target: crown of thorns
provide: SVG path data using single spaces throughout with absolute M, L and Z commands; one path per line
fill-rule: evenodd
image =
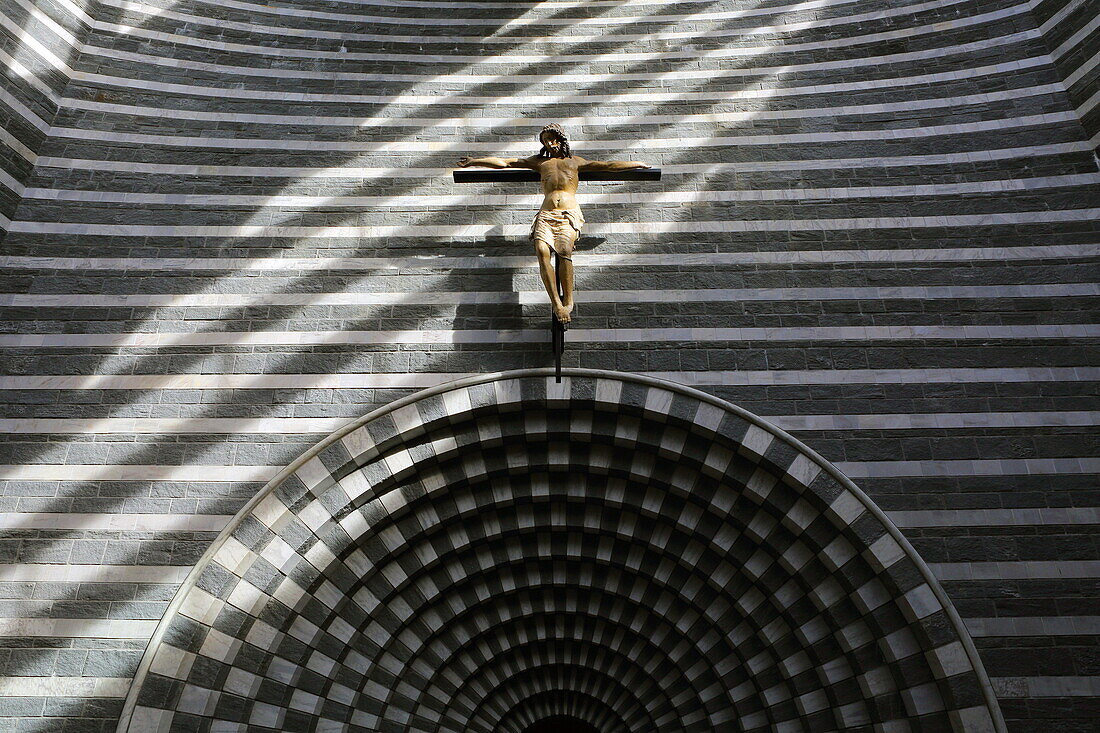
M 548 132 L 553 132 L 561 138 L 562 142 L 562 151 L 566 157 L 571 157 L 571 151 L 568 137 L 563 128 L 558 123 L 550 123 L 543 128 L 540 132 L 538 138 L 541 142 L 544 134 Z M 539 153 L 543 157 L 550 157 L 551 154 L 545 143 Z
M 563 128 L 558 123 L 549 123 L 539 132 L 539 139 L 541 140 L 542 136 L 547 132 L 553 132 L 560 136 L 563 140 L 568 141 L 568 137 Z

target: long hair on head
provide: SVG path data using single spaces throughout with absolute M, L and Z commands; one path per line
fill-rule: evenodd
M 538 137 L 541 143 L 543 134 L 547 132 L 552 132 L 558 135 L 561 139 L 562 143 L 561 150 L 565 158 L 572 157 L 571 149 L 568 138 L 563 128 L 558 123 L 550 123 L 541 130 Z M 547 158 L 553 157 L 549 148 L 544 143 L 539 152 L 538 157 Z

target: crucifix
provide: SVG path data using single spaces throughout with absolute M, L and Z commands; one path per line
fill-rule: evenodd
M 540 267 L 540 275 L 552 305 L 551 334 L 559 381 L 561 353 L 564 349 L 564 332 L 572 319 L 574 283 L 572 257 L 584 220 L 576 198 L 579 180 L 660 180 L 661 170 L 645 163 L 634 161 L 590 161 L 572 153 L 567 136 L 559 124 L 550 124 L 540 131 L 539 138 L 542 148 L 538 153 L 526 158 L 464 157 L 459 160 L 460 168 L 479 167 L 499 170 L 467 171 L 454 170 L 454 182 L 527 181 L 541 181 L 544 197 L 542 205 L 535 217 L 530 235 Z

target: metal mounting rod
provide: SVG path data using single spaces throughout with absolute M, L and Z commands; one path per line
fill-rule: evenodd
M 552 310 L 551 319 L 551 345 L 555 360 L 555 375 L 557 384 L 561 382 L 561 359 L 565 349 L 565 324 L 560 321 Z M 560 262 L 556 250 L 552 250 L 555 279 L 555 286 L 559 299 L 563 297 L 559 268 Z

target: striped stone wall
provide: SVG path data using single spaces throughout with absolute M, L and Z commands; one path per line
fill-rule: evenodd
M 1100 8 L 1088 0 L 1031 0 L 1033 13 L 1050 50 L 1051 55 L 1066 85 L 1071 101 L 1088 132 L 1094 145 L 1100 145 Z
M 67 84 L 73 73 L 72 65 L 78 55 L 92 18 L 85 10 L 92 4 L 86 0 L 4 0 L 0 5 L 0 65 L 4 73 L 0 81 L 0 238 L 7 229 L 41 148 L 45 141 Z
M 106 0 L 91 22 L 47 138 L 18 120 L 4 126 L 27 148 L 7 174 L 27 187 L 3 243 L 0 594 L 0 713 L 22 730 L 113 729 L 145 645 L 183 577 L 228 520 L 281 468 L 341 425 L 420 389 L 472 374 L 547 365 L 546 307 L 525 234 L 538 200 L 531 188 L 451 184 L 449 170 L 460 154 L 534 153 L 536 131 L 549 120 L 562 121 L 585 157 L 646 159 L 664 167 L 662 183 L 586 184 L 583 204 L 589 224 L 577 255 L 579 306 L 565 365 L 658 375 L 728 400 L 790 431 L 850 476 L 906 535 L 943 584 L 976 641 L 1011 730 L 1088 730 L 1100 695 L 1096 664 L 1098 582 L 1096 264 L 1100 236 L 1100 182 L 1091 142 L 1030 4 L 1022 0 L 539 2 Z M 22 64 L 59 95 L 65 80 L 32 53 Z M 47 2 L 39 9 L 75 33 L 79 27 Z M 26 77 L 8 74 L 9 94 Z

